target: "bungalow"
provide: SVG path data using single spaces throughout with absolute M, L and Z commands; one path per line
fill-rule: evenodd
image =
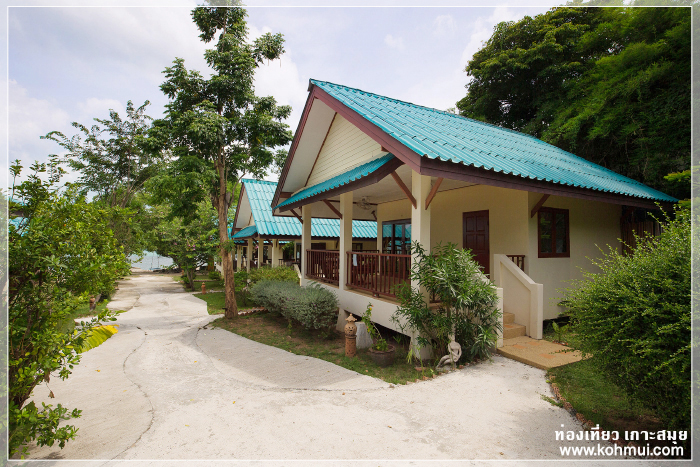
M 296 263 L 300 264 L 302 227 L 300 217 L 273 217 L 270 207 L 277 183 L 243 178 L 235 216 L 231 230 L 231 237 L 236 243 L 236 263 L 248 269 L 267 263 L 273 266 Z M 316 261 L 309 271 L 315 271 L 315 280 L 332 281 L 334 273 L 337 281 L 337 258 L 334 265 L 326 261 L 327 254 L 338 248 L 340 224 L 338 219 L 314 218 L 311 222 L 311 242 L 308 249 L 319 254 L 311 254 Z M 352 229 L 353 234 L 352 251 L 376 251 L 376 221 L 367 221 L 359 220 L 353 222 Z M 282 247 L 291 241 L 295 246 L 291 253 Z M 335 251 L 336 259 L 339 252 Z
M 621 224 L 638 208 L 648 209 L 677 201 L 672 197 L 560 149 L 531 136 L 446 112 L 327 82 L 310 80 L 308 98 L 271 204 L 275 216 L 297 216 L 303 222 L 301 268 L 304 281 L 313 279 L 311 218 L 340 218 L 338 282 L 324 285 L 335 290 L 340 302 L 339 329 L 349 313 L 362 315 L 369 300 L 374 304 L 373 319 L 383 326 L 396 329 L 391 317 L 397 305 L 394 294 L 397 285 L 408 280 L 411 240 L 433 249 L 436 244 L 450 242 L 471 250 L 484 271 L 499 289 L 506 321 L 504 338 L 525 335 L 541 340 L 543 319 L 556 318 L 561 312 L 559 288 L 566 287 L 569 280 L 581 277 L 581 269 L 591 269 L 590 260 L 608 245 L 620 250 Z M 377 220 L 376 239 L 380 252 L 351 252 L 351 220 Z

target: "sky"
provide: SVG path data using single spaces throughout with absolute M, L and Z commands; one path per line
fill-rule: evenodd
M 208 73 L 202 54 L 208 46 L 200 41 L 189 12 L 197 2 L 185 0 L 141 0 L 138 7 L 130 7 L 128 1 L 84 1 L 54 2 L 14 2 L 6 11 L 7 56 L 5 84 L 8 90 L 7 125 L 8 158 L 1 162 L 5 172 L 8 160 L 20 159 L 26 168 L 35 160 L 46 161 L 48 155 L 63 151 L 57 144 L 39 137 L 55 130 L 71 136 L 77 133 L 70 123 L 92 124 L 92 118 L 107 118 L 111 108 L 123 115 L 128 99 L 138 106 L 149 100 L 147 115 L 161 117 L 167 100 L 158 87 L 164 80 L 162 72 L 177 57 L 184 58 L 186 67 Z M 442 5 L 462 4 L 461 7 L 392 6 L 421 4 L 410 0 L 398 3 L 387 1 L 384 7 L 351 7 L 305 6 L 315 2 L 292 2 L 299 7 L 280 7 L 271 2 L 250 2 L 247 11 L 251 39 L 265 32 L 283 33 L 286 52 L 281 59 L 262 66 L 256 73 L 256 94 L 274 96 L 280 104 L 291 105 L 293 110 L 287 122 L 292 130 L 296 130 L 306 98 L 309 78 L 324 80 L 439 109 L 449 109 L 466 94 L 467 76 L 463 69 L 471 57 L 491 35 L 495 24 L 543 13 L 559 2 L 545 0 L 504 2 L 498 7 L 479 7 L 477 2 L 443 0 Z M 320 4 L 338 5 L 331 0 Z

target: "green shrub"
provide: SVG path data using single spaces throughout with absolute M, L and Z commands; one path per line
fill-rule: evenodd
M 290 282 L 263 280 L 251 286 L 251 298 L 258 306 L 262 306 L 271 312 L 283 314 L 286 317 L 284 304 L 288 301 L 290 297 L 298 293 L 297 289 L 301 289 L 298 285 Z
M 400 304 L 392 318 L 402 331 L 407 334 L 419 332 L 418 343 L 421 347 L 431 347 L 436 355 L 445 355 L 453 333 L 456 341 L 462 346 L 464 359 L 489 358 L 498 338 L 497 332 L 501 327 L 499 318 L 501 314 L 496 307 L 498 299 L 495 286 L 481 274 L 480 267 L 473 258 L 470 250 L 459 249 L 455 244 L 438 245 L 430 252 L 426 252 L 418 242 L 413 242 L 412 252 L 416 254 L 411 271 L 411 279 L 416 280 L 439 304 L 435 307 L 429 307 L 419 289 L 413 289 L 408 285 L 401 287 L 398 293 Z
M 299 283 L 299 277 L 293 268 L 289 267 L 263 267 L 259 268 L 252 268 L 247 278 L 254 284 L 262 280 L 281 281 Z
M 318 284 L 313 283 L 303 288 L 299 287 L 302 293 L 293 294 L 284 305 L 288 312 L 289 317 L 297 321 L 306 329 L 329 329 L 336 324 L 338 312 L 338 304 L 337 297 L 332 292 Z
M 598 367 L 616 384 L 648 407 L 652 408 L 667 425 L 667 429 L 686 430 L 690 428 L 691 381 L 690 375 L 691 263 L 691 229 L 688 211 L 676 211 L 675 221 L 666 220 L 663 233 L 657 238 L 638 239 L 637 246 L 632 255 L 624 256 L 612 248 L 599 260 L 592 263 L 601 269 L 599 273 L 584 272 L 584 279 L 575 282 L 573 287 L 566 289 L 566 305 L 575 332 L 579 337 L 581 350 L 592 356 Z
M 251 294 L 256 304 L 264 307 L 269 311 L 279 313 L 290 321 L 298 321 L 305 329 L 329 329 L 336 323 L 338 310 L 337 298 L 333 293 L 317 284 L 312 284 L 306 287 L 302 287 L 292 282 L 263 280 L 251 286 Z
M 222 276 L 220 272 L 217 270 L 215 269 L 208 272 L 208 278 L 213 281 L 220 281 L 222 280 Z

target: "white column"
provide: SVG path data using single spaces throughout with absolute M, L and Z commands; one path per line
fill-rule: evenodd
M 241 247 L 238 245 L 236 245 L 235 248 L 236 269 L 237 271 L 241 269 Z
M 431 188 L 431 180 L 429 176 L 421 175 L 412 170 L 412 194 L 416 201 L 416 207 L 412 207 L 411 224 L 411 242 L 419 242 L 426 252 L 430 254 L 431 248 L 430 228 L 431 218 L 431 207 L 425 208 L 425 202 Z M 425 348 L 421 350 L 421 358 L 429 358 L 430 354 L 430 349 Z M 412 279 L 411 284 L 412 288 L 418 288 L 418 282 Z M 426 302 L 429 300 L 427 293 L 423 288 Z M 417 336 L 412 336 L 412 344 L 415 343 Z
M 342 216 L 340 223 L 339 254 L 339 288 L 344 291 L 347 287 L 347 252 L 352 250 L 352 227 L 353 205 L 353 192 L 348 192 L 340 195 L 340 212 Z
M 272 242 L 271 249 L 271 255 L 272 267 L 276 267 L 279 265 L 280 253 L 279 242 L 276 238 L 271 241 Z
M 253 256 L 253 242 L 252 238 L 248 238 L 247 255 L 247 262 L 246 267 L 247 265 L 247 271 L 250 272 L 251 267 L 251 263 Z
M 258 238 L 256 242 L 257 248 L 257 266 L 258 270 L 260 268 L 263 261 L 264 255 L 263 256 L 264 250 L 264 240 L 260 238 Z
M 302 285 L 305 284 L 307 269 L 307 263 L 306 250 L 311 248 L 311 226 L 312 220 L 311 215 L 310 206 L 302 206 L 302 240 L 301 245 L 302 249 L 301 254 L 301 259 Z

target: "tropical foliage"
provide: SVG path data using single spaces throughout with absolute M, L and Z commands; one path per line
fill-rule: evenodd
M 691 362 L 691 235 L 690 212 L 679 208 L 675 213 L 675 220 L 665 219 L 663 231 L 659 237 L 637 238 L 637 246 L 631 255 L 623 255 L 611 248 L 602 259 L 593 262 L 600 272 L 584 272 L 584 278 L 567 290 L 565 303 L 582 350 L 593 358 L 597 366 L 610 380 L 657 413 L 667 425 L 668 429 L 686 430 L 690 428 L 691 386 L 690 368 Z
M 174 264 L 182 269 L 189 287 L 193 289 L 196 269 L 205 265 L 218 254 L 218 249 L 216 212 L 207 201 L 199 203 L 196 217 L 191 218 L 188 223 L 180 217 L 175 216 L 171 208 L 160 205 L 151 206 L 149 217 L 157 220 L 152 236 L 150 249 L 162 256 L 171 258 Z
M 453 337 L 462 346 L 464 358 L 487 358 L 495 346 L 501 326 L 499 318 L 502 314 L 496 307 L 498 299 L 495 288 L 483 274 L 479 265 L 473 258 L 471 251 L 460 249 L 454 244 L 438 245 L 429 253 L 417 241 L 411 247 L 414 255 L 410 277 L 419 284 L 416 289 L 407 284 L 399 290 L 398 296 L 400 303 L 392 319 L 406 335 L 417 333 L 418 344 L 424 348 L 432 348 L 435 354 L 444 355 Z M 428 296 L 434 298 L 435 303 L 431 304 L 427 302 L 423 289 Z
M 80 350 L 87 348 L 87 339 L 93 335 L 92 330 L 102 322 L 114 320 L 116 312 L 105 310 L 89 321 L 82 321 L 74 326 L 70 323 L 70 314 L 91 295 L 109 296 L 114 290 L 114 282 L 121 275 L 128 273 L 128 264 L 109 227 L 109 211 L 90 203 L 72 188 L 62 193 L 55 187 L 62 172 L 57 164 L 34 164 L 26 181 L 13 187 L 11 209 L 16 222 L 9 225 L 8 273 L 9 279 L 8 308 L 9 455 L 24 451 L 27 443 L 34 440 L 40 445 L 52 445 L 57 442 L 61 448 L 77 432 L 73 426 L 60 422 L 80 416 L 80 410 L 44 404 L 39 408 L 34 401 L 27 402 L 38 384 L 49 384 L 51 376 L 66 379 L 80 359 Z M 11 168 L 13 176 L 18 176 L 23 168 L 17 161 Z
M 470 78 L 467 96 L 457 103 L 459 114 L 531 134 L 586 159 L 643 182 L 653 187 L 674 193 L 674 187 L 662 179 L 667 173 L 687 170 L 690 165 L 691 12 L 689 8 L 554 8 L 547 13 L 497 25 L 492 36 L 468 63 L 465 71 Z

